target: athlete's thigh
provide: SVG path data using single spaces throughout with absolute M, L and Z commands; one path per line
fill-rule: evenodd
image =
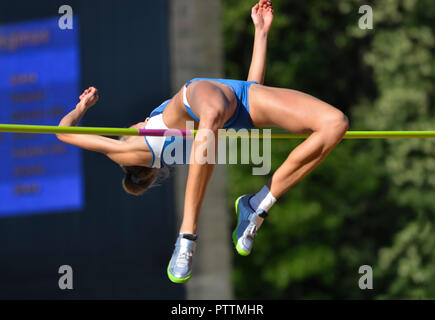
M 336 116 L 342 112 L 334 107 L 310 95 L 295 90 L 271 87 L 260 85 L 252 85 L 249 94 L 250 113 L 254 126 L 260 127 L 276 126 L 295 133 L 305 133 L 320 130 L 325 124 L 325 120 L 330 116 Z
M 202 113 L 207 111 L 205 108 L 210 106 L 221 109 L 223 113 L 223 118 L 224 122 L 230 118 L 234 112 L 237 105 L 237 101 L 233 91 L 228 87 L 220 85 L 210 81 L 199 80 L 192 83 L 188 88 L 187 96 L 193 112 L 196 115 L 200 118 Z

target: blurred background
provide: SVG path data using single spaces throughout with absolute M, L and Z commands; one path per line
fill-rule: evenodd
M 48 299 L 408 299 L 435 298 L 435 196 L 435 144 L 429 139 L 343 141 L 316 170 L 295 186 L 276 203 L 258 235 L 253 253 L 248 257 L 240 257 L 233 251 L 230 234 L 235 222 L 233 203 L 239 195 L 258 191 L 269 176 L 252 176 L 250 165 L 217 166 L 201 212 L 198 252 L 194 261 L 194 275 L 187 285 L 174 285 L 167 279 L 166 272 L 181 216 L 187 167 L 175 168 L 169 178 L 140 197 L 128 196 L 121 187 L 122 171 L 102 155 L 67 146 L 48 135 L 0 134 L 0 147 L 3 169 L 0 174 L 0 298 Z M 71 1 L 67 3 L 52 0 L 42 2 L 20 1 L 0 3 L 0 123 L 12 123 L 57 125 L 62 116 L 73 108 L 81 91 L 91 85 L 100 89 L 100 101 L 81 121 L 84 126 L 127 127 L 144 119 L 149 112 L 193 77 L 202 76 L 244 79 L 248 76 L 254 31 L 249 12 L 255 1 L 246 0 Z M 269 39 L 266 85 L 296 89 L 311 94 L 339 108 L 349 116 L 352 130 L 434 130 L 435 5 L 431 0 L 343 1 L 296 1 L 274 0 L 275 18 Z M 276 169 L 300 141 L 272 141 L 272 169 Z M 73 29 L 62 30 L 58 27 L 59 9 L 64 3 L 72 7 L 74 15 Z M 74 290 L 59 290 L 60 265 L 70 265 L 74 271 Z M 358 285 L 362 264 L 373 268 L 373 290 L 361 290 Z M 370 5 L 373 11 L 373 29 L 359 29 L 361 5 Z
M 402 140 L 343 141 L 318 168 L 277 202 L 258 236 L 253 254 L 249 259 L 234 256 L 234 289 L 236 297 L 277 298 L 373 299 L 390 298 L 406 299 L 435 298 L 435 196 L 435 144 L 432 139 Z M 350 130 L 434 130 L 435 6 L 432 1 L 391 0 L 387 1 L 296 1 L 274 0 L 275 20 L 271 31 L 266 81 L 268 85 L 292 88 L 309 93 L 339 108 L 350 117 Z M 251 4 L 246 1 L 224 1 L 223 21 L 225 36 L 225 72 L 228 77 L 242 77 L 248 69 L 252 30 L 247 12 Z M 250 177 L 249 167 L 229 167 L 231 197 L 255 191 L 264 181 L 264 177 Z M 277 168 L 297 142 L 287 141 L 272 141 L 273 168 Z M 373 290 L 359 290 L 357 283 L 360 276 L 357 271 L 362 264 L 373 267 Z M 373 12 L 373 29 L 360 30 L 358 22 L 363 15 L 358 13 L 360 5 L 371 5 Z

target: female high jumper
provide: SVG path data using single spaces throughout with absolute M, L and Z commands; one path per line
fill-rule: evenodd
M 288 157 L 274 173 L 271 179 L 255 194 L 243 195 L 236 200 L 235 208 L 237 219 L 237 225 L 232 235 L 234 244 L 238 253 L 244 256 L 250 254 L 255 236 L 267 213 L 279 197 L 315 168 L 341 140 L 348 129 L 348 119 L 340 110 L 310 95 L 290 89 L 276 88 L 263 85 L 264 78 L 268 35 L 273 19 L 273 9 L 271 1 L 261 0 L 252 8 L 251 15 L 255 28 L 255 34 L 252 59 L 247 81 L 201 78 L 195 78 L 186 83 L 174 96 L 152 111 L 149 118 L 132 126 L 132 128 L 161 129 L 186 129 L 186 122 L 194 120 L 195 129 L 207 129 L 217 137 L 218 129 L 222 128 L 247 129 L 269 127 L 279 127 L 292 133 L 310 133 L 309 137 L 291 151 Z M 135 195 L 139 195 L 149 188 L 157 178 L 160 169 L 168 166 L 163 156 L 170 137 L 146 137 L 134 136 L 122 137 L 118 140 L 95 135 L 56 134 L 59 140 L 85 149 L 103 153 L 122 167 L 126 175 L 122 183 L 126 192 Z M 214 163 L 204 163 L 191 156 L 185 194 L 184 213 L 175 248 L 167 269 L 168 276 L 174 283 L 184 283 L 191 277 L 192 259 L 196 247 L 198 218 L 205 191 L 214 167 Z M 94 87 L 90 87 L 79 97 L 80 101 L 75 108 L 60 121 L 59 126 L 76 126 L 82 117 L 98 100 L 98 92 Z M 197 134 L 193 141 L 193 150 L 197 150 L 204 142 L 204 136 Z

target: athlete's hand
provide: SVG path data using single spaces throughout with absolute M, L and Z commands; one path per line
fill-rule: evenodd
M 79 97 L 80 101 L 77 107 L 82 108 L 86 110 L 90 108 L 94 105 L 95 105 L 99 98 L 98 94 L 98 90 L 94 87 L 90 87 L 84 91 Z
M 273 19 L 273 12 L 274 12 L 271 0 L 261 0 L 251 9 L 251 15 L 254 25 L 257 30 L 263 31 L 268 33 L 270 29 Z

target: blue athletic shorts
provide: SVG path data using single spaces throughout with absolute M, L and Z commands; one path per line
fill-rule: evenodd
M 245 81 L 224 79 L 202 78 L 194 78 L 187 83 L 186 86 L 187 88 L 190 83 L 200 80 L 205 80 L 217 82 L 229 86 L 233 90 L 236 96 L 238 103 L 235 111 L 231 118 L 224 124 L 223 128 L 227 129 L 231 128 L 236 130 L 244 128 L 246 129 L 250 129 L 254 128 L 250 115 L 249 96 L 249 89 L 252 83 L 259 83 L 255 81 Z M 170 100 L 167 100 L 151 112 L 150 117 L 162 113 L 164 109 Z M 189 106 L 185 105 L 186 109 L 193 119 L 199 122 L 199 118 L 194 114 Z

